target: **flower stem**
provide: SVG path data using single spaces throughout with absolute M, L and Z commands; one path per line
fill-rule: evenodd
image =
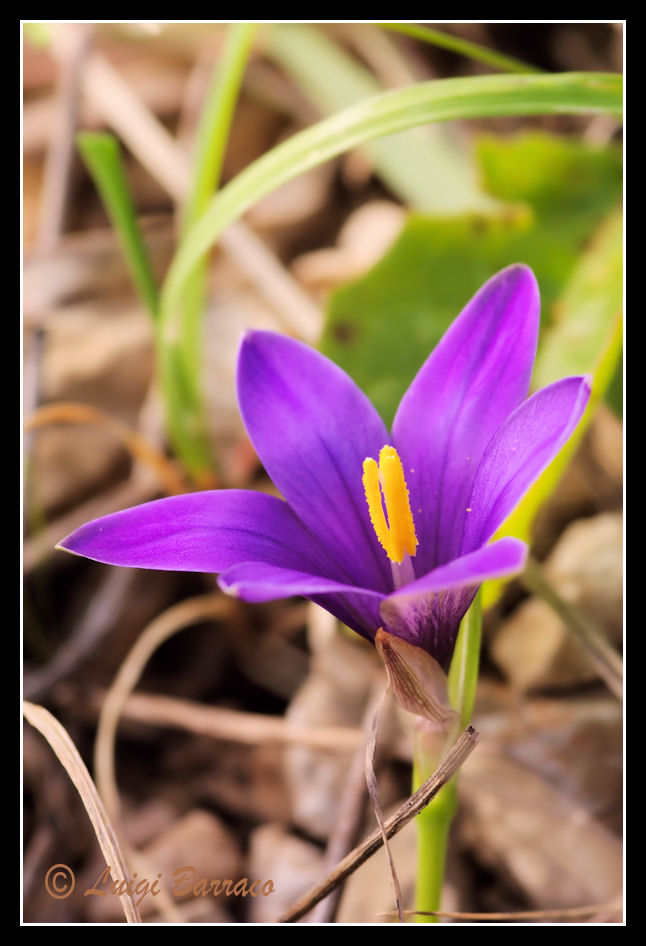
M 481 591 L 479 590 L 461 623 L 448 675 L 448 691 L 451 704 L 460 714 L 460 726 L 463 730 L 470 722 L 476 693 L 479 665 L 482 628 L 482 614 Z
M 425 809 L 416 817 L 418 858 L 417 870 L 415 910 L 420 911 L 436 911 L 440 909 L 449 834 L 452 821 L 457 805 L 456 787 L 454 778 L 445 786 Z M 428 776 L 422 774 L 421 769 L 415 763 L 413 778 L 413 791 L 417 790 Z M 439 923 L 438 917 L 419 914 L 414 918 L 417 923 Z
M 457 785 L 455 776 L 416 818 L 418 847 L 418 860 L 416 902 L 416 911 L 438 911 L 441 906 L 441 898 L 450 828 L 457 806 Z M 459 713 L 461 731 L 470 721 L 477 683 L 482 623 L 482 611 L 479 591 L 461 624 L 449 673 L 449 695 L 452 705 Z M 434 746 L 421 727 L 417 735 L 414 754 L 413 790 L 417 789 L 434 771 L 448 746 Z M 440 918 L 417 914 L 415 922 L 438 923 Z

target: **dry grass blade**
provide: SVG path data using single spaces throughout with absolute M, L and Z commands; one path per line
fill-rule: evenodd
M 29 723 L 37 729 L 49 743 L 57 757 L 67 772 L 80 795 L 89 817 L 105 859 L 114 881 L 120 883 L 129 876 L 125 862 L 117 838 L 106 811 L 87 769 L 64 727 L 43 707 L 27 702 L 23 702 L 23 712 Z M 141 919 L 137 908 L 129 893 L 124 892 L 120 897 L 127 923 L 140 923 Z
M 208 594 L 188 599 L 168 609 L 147 626 L 125 659 L 107 695 L 100 714 L 95 747 L 95 770 L 97 785 L 111 817 L 117 819 L 119 815 L 119 796 L 115 777 L 114 750 L 117 727 L 124 705 L 136 685 L 147 662 L 159 646 L 179 631 L 205 619 L 219 620 L 230 615 L 236 606 L 236 601 L 218 594 Z
M 428 805 L 438 792 L 453 776 L 469 756 L 479 741 L 479 735 L 472 726 L 468 726 L 441 763 L 436 771 L 384 824 L 385 836 L 390 839 L 401 830 L 413 818 Z M 372 834 L 346 856 L 325 879 L 306 894 L 288 911 L 279 918 L 279 922 L 295 922 L 307 913 L 314 906 L 331 892 L 383 845 L 383 839 L 381 831 L 378 827 Z
M 127 448 L 134 458 L 143 462 L 154 471 L 168 494 L 173 495 L 181 494 L 187 491 L 186 483 L 174 464 L 160 451 L 147 442 L 139 433 L 98 408 L 75 402 L 58 402 L 38 408 L 25 422 L 25 430 L 32 431 L 56 423 L 72 423 L 97 424 L 108 429 Z
M 126 598 L 134 577 L 134 569 L 114 569 L 104 571 L 100 586 L 77 620 L 70 636 L 61 644 L 52 660 L 43 666 L 25 672 L 23 683 L 23 695 L 31 701 L 43 699 L 50 689 L 63 679 L 72 675 L 89 656 L 114 626 L 115 614 L 119 602 Z

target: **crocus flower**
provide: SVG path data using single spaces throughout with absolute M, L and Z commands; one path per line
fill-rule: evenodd
M 251 603 L 298 595 L 313 600 L 370 641 L 380 627 L 431 654 L 445 669 L 449 664 L 460 622 L 482 580 L 521 572 L 527 547 L 514 537 L 487 543 L 522 496 L 571 435 L 586 406 L 590 387 L 586 377 L 567 377 L 527 397 L 538 333 L 539 297 L 535 279 L 528 267 L 517 265 L 504 270 L 485 284 L 453 323 L 420 370 L 399 405 L 391 434 L 366 396 L 339 367 L 308 346 L 278 334 L 253 330 L 244 337 L 239 356 L 237 382 L 240 407 L 245 426 L 265 469 L 284 498 L 247 490 L 216 490 L 165 498 L 94 520 L 64 539 L 61 548 L 104 563 L 155 569 L 219 573 L 220 588 Z

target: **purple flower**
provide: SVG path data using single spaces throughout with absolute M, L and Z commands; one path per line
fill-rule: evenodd
M 460 621 L 482 580 L 517 573 L 523 568 L 527 547 L 512 537 L 487 544 L 514 506 L 571 435 L 587 404 L 590 385 L 585 377 L 564 378 L 527 398 L 538 333 L 539 297 L 535 278 L 528 268 L 518 265 L 505 269 L 481 288 L 427 359 L 401 401 L 390 435 L 370 401 L 338 366 L 300 342 L 270 332 L 250 331 L 243 340 L 238 363 L 238 399 L 247 431 L 267 472 L 285 499 L 247 490 L 206 491 L 158 500 L 90 522 L 63 540 L 60 547 L 100 562 L 154 569 L 219 573 L 219 587 L 252 603 L 300 594 L 316 602 L 371 641 L 380 627 L 428 651 L 445 669 L 451 657 Z

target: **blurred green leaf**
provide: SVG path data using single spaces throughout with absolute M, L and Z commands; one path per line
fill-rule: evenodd
M 555 320 L 540 346 L 535 367 L 533 386 L 539 388 L 564 376 L 586 373 L 592 376 L 592 391 L 587 410 L 571 438 L 551 464 L 533 485 L 496 534 L 495 538 L 512 535 L 529 542 L 533 520 L 542 503 L 552 494 L 585 433 L 598 403 L 604 396 L 620 362 L 622 347 L 622 294 L 623 278 L 621 244 L 622 226 L 621 214 L 617 213 L 605 221 L 581 259 L 556 307 Z M 483 603 L 486 608 L 495 602 L 505 582 L 486 582 L 483 591 Z
M 509 203 L 523 202 L 533 207 L 538 225 L 519 242 L 518 251 L 533 252 L 539 245 L 543 258 L 541 290 L 551 296 L 559 293 L 577 260 L 582 245 L 590 236 L 599 222 L 620 202 L 622 194 L 622 151 L 616 146 L 598 147 L 558 136 L 537 132 L 506 139 L 487 136 L 480 139 L 476 147 L 485 189 L 500 200 Z
M 450 129 L 438 124 L 383 137 L 364 147 L 377 173 L 398 197 L 415 209 L 436 213 L 449 213 L 481 209 L 490 203 L 479 189 L 472 160 L 467 150 L 456 142 Z M 278 24 L 264 33 L 265 48 L 324 114 L 331 114 L 384 91 L 377 79 L 337 42 L 317 28 L 301 24 Z
M 623 348 L 619 354 L 618 361 L 615 371 L 605 395 L 606 402 L 620 419 L 623 419 Z
M 566 375 L 588 373 L 597 369 L 599 360 L 608 339 L 610 328 L 622 310 L 622 214 L 616 211 L 596 231 L 555 306 L 552 324 L 544 334 L 536 361 L 533 384 L 536 389 L 551 383 Z M 611 375 L 604 378 L 604 391 L 611 379 Z
M 496 69 L 517 73 L 540 73 L 541 70 L 529 64 L 455 35 L 417 24 L 391 23 L 378 23 L 381 28 L 398 32 L 427 43 L 438 46 Z
M 23 33 L 24 39 L 36 48 L 46 48 L 49 44 L 51 40 L 51 31 L 49 25 L 43 22 L 27 22 L 23 24 Z
M 520 261 L 532 266 L 540 285 L 544 320 L 549 324 L 554 305 L 575 268 L 586 239 L 621 197 L 621 156 L 616 148 L 599 149 L 544 134 L 533 133 L 506 140 L 488 138 L 481 140 L 476 147 L 487 188 L 495 197 L 512 203 L 496 214 L 445 218 L 412 214 L 396 242 L 375 267 L 359 279 L 337 290 L 330 298 L 321 348 L 328 356 L 344 367 L 374 402 L 387 424 L 391 423 L 398 403 L 412 378 L 453 319 L 483 282 L 506 265 Z
M 85 164 L 100 194 L 109 217 L 121 244 L 129 270 L 138 294 L 153 318 L 157 320 L 159 305 L 158 289 L 146 246 L 142 236 L 126 176 L 123 159 L 117 139 L 112 134 L 84 132 L 77 135 L 77 146 Z

